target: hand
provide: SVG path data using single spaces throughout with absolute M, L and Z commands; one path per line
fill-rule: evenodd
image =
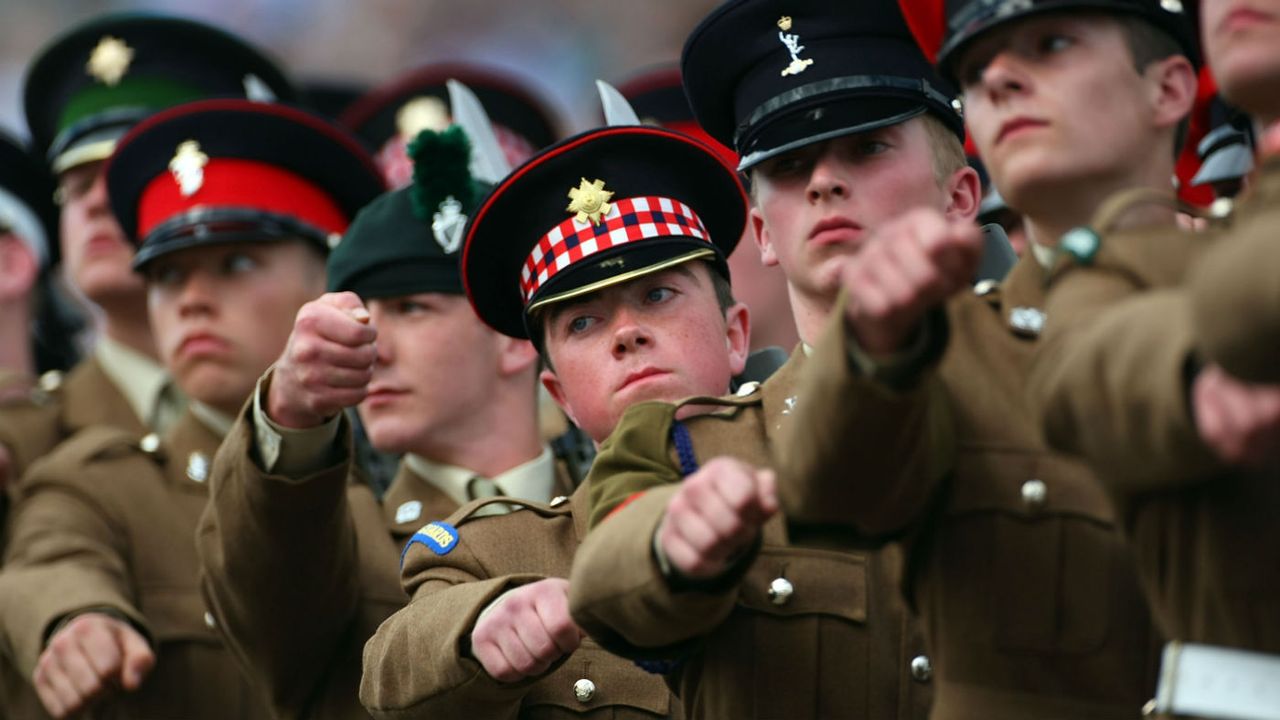
M 679 489 L 670 501 L 657 533 L 659 547 L 676 570 L 689 579 L 709 579 L 721 575 L 735 557 L 750 546 L 762 526 L 778 509 L 775 473 L 771 470 L 760 470 L 734 458 L 720 457 L 712 460 L 683 480 Z
M 369 324 L 369 313 L 354 292 L 329 293 L 301 307 L 283 356 L 277 361 L 267 400 L 267 415 L 274 421 L 288 428 L 301 429 L 319 426 L 347 407 L 358 405 L 366 397 L 376 358 L 376 329 Z
M 584 634 L 570 618 L 568 606 L 568 579 L 548 578 L 512 590 L 503 595 L 480 618 L 471 634 L 472 653 L 489 675 L 500 682 L 508 683 L 543 674 L 557 660 L 577 649 Z
M 127 691 L 136 690 L 155 663 L 155 656 L 145 638 L 126 622 L 105 614 L 91 612 L 77 616 L 53 635 L 38 660 L 33 675 L 33 685 L 46 710 L 55 718 L 64 718 L 85 708 L 117 687 Z
M 1192 384 L 1192 405 L 1197 430 L 1203 442 L 1226 463 L 1256 468 L 1280 466 L 1280 386 L 1248 384 L 1233 378 L 1216 365 L 1210 365 L 1199 373 Z
M 846 317 L 850 330 L 864 351 L 872 355 L 889 355 L 903 348 L 920 325 L 927 312 L 958 291 L 969 287 L 982 253 L 981 231 L 971 222 L 948 220 L 938 211 L 921 208 L 910 212 L 881 227 L 843 268 L 842 281 L 849 295 Z

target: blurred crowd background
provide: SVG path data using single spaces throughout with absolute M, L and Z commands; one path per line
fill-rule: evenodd
M 584 129 L 599 123 L 599 106 L 593 82 L 597 77 L 619 83 L 638 70 L 675 62 L 688 31 L 717 4 L 716 0 L 658 0 L 654 2 L 627 2 L 623 0 L 169 0 L 108 2 L 91 0 L 0 0 L 0 125 L 25 138 L 27 134 L 21 111 L 21 87 L 29 60 L 56 35 L 93 16 L 112 11 L 147 10 L 179 14 L 224 27 L 254 42 L 284 64 L 297 82 L 334 81 L 368 87 L 391 79 L 398 73 L 424 63 L 448 60 L 481 61 L 527 78 L 562 114 L 562 133 Z

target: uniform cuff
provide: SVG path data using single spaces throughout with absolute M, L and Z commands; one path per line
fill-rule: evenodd
M 269 389 L 272 370 L 258 380 L 254 393 L 253 406 L 253 423 L 256 448 L 265 472 L 290 478 L 299 478 L 308 476 L 331 466 L 341 415 L 336 415 L 318 427 L 303 429 L 287 428 L 276 423 L 268 416 L 264 408 L 266 395 Z

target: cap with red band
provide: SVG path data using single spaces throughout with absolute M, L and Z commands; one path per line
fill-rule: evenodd
M 531 333 L 530 319 L 540 308 L 696 259 L 705 259 L 727 278 L 726 258 L 735 246 L 746 223 L 747 199 L 736 172 L 711 148 L 687 136 L 657 127 L 605 127 L 565 140 L 532 158 L 498 185 L 472 217 L 467 228 L 462 268 L 467 295 L 480 318 L 506 335 L 541 341 Z
M 151 117 L 123 138 L 107 169 L 107 185 L 112 208 L 127 235 L 140 243 L 134 264 L 139 268 L 159 255 L 200 244 L 294 238 L 313 241 L 323 249 L 344 232 L 357 211 L 386 189 L 380 173 L 368 154 L 346 132 L 320 118 L 292 108 L 237 100 L 214 100 L 183 105 Z

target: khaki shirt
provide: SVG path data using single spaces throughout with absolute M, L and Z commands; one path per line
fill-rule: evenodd
M 630 408 L 603 447 L 590 474 L 593 528 L 577 554 L 571 578 L 571 610 L 576 621 L 605 648 L 633 657 L 675 663 L 670 679 L 689 717 L 731 718 L 829 717 L 924 718 L 931 693 L 921 639 L 900 598 L 901 557 L 896 545 L 869 553 L 796 544 L 781 514 L 765 524 L 759 549 L 713 587 L 687 590 L 672 587 L 655 562 L 653 540 L 657 526 L 684 473 L 672 439 L 677 405 L 643 402 Z M 692 399 L 689 405 L 718 404 L 717 410 L 683 420 L 698 464 L 725 454 L 765 468 L 773 465 L 778 439 L 796 411 L 795 381 L 805 357 L 798 352 L 755 392 L 724 400 Z
M 901 437 L 878 440 L 880 447 L 901 447 L 924 427 L 935 448 L 927 456 L 953 459 L 941 483 L 927 461 L 898 454 L 921 465 L 920 471 L 898 475 L 894 482 L 861 474 L 837 483 L 839 470 L 859 461 L 854 442 L 863 432 L 890 433 L 876 416 L 841 400 L 867 381 L 852 370 L 843 350 L 851 341 L 841 317 L 821 341 L 802 392 L 785 474 L 787 482 L 815 486 L 795 494 L 811 504 L 804 513 L 845 513 L 844 523 L 863 534 L 901 537 L 907 552 L 907 597 L 923 621 L 935 678 L 933 718 L 1132 718 L 1153 692 L 1160 642 L 1139 588 L 1133 558 L 1118 531 L 1122 522 L 1105 490 L 1082 463 L 1047 449 L 1024 388 L 1043 318 L 1045 270 L 1029 255 L 1017 263 L 1001 286 L 954 298 L 945 308 L 949 341 L 936 369 L 923 371 L 921 386 L 938 383 L 947 402 L 927 405 L 924 421 L 893 423 Z M 840 485 L 839 496 L 860 500 L 832 510 L 828 500 Z
M 207 471 L 220 438 L 189 412 L 161 440 L 152 437 L 142 444 L 135 435 L 108 427 L 86 429 L 30 468 L 12 524 L 5 570 L 0 575 L 0 631 L 6 651 L 28 679 L 51 631 L 64 619 L 88 611 L 103 610 L 127 619 L 149 639 L 158 661 L 137 692 L 117 694 L 96 708 L 95 717 L 269 718 L 267 704 L 245 679 L 217 631 L 201 595 L 193 533 L 208 496 Z
M 419 543 L 409 544 L 403 557 L 402 580 L 412 602 L 386 621 L 366 646 L 361 698 L 371 713 L 377 718 L 399 718 L 404 716 L 547 718 L 572 717 L 632 718 L 679 717 L 679 711 L 660 675 L 647 673 L 628 661 L 610 654 L 589 639 L 537 679 L 503 684 L 489 677 L 477 661 L 461 648 L 468 648 L 471 634 L 483 609 L 508 590 L 549 577 L 567 577 L 575 551 L 587 529 L 585 485 L 570 499 L 560 499 L 552 506 L 520 501 L 521 510 L 499 517 L 486 517 L 480 510 L 499 501 L 483 500 L 470 503 L 446 520 L 458 533 L 451 550 L 441 555 Z
M 1280 534 L 1274 520 L 1280 508 L 1280 472 L 1250 472 L 1224 467 L 1201 442 L 1191 414 L 1190 393 L 1198 341 L 1191 294 L 1184 287 L 1188 272 L 1220 250 L 1239 245 L 1240 224 L 1219 232 L 1189 233 L 1165 226 L 1103 233 L 1101 249 L 1088 266 L 1064 262 L 1057 273 L 1048 300 L 1051 321 L 1028 388 L 1042 408 L 1046 434 L 1053 445 L 1087 457 L 1116 502 L 1152 607 L 1171 639 L 1280 652 L 1280 619 L 1273 610 L 1280 599 Z

